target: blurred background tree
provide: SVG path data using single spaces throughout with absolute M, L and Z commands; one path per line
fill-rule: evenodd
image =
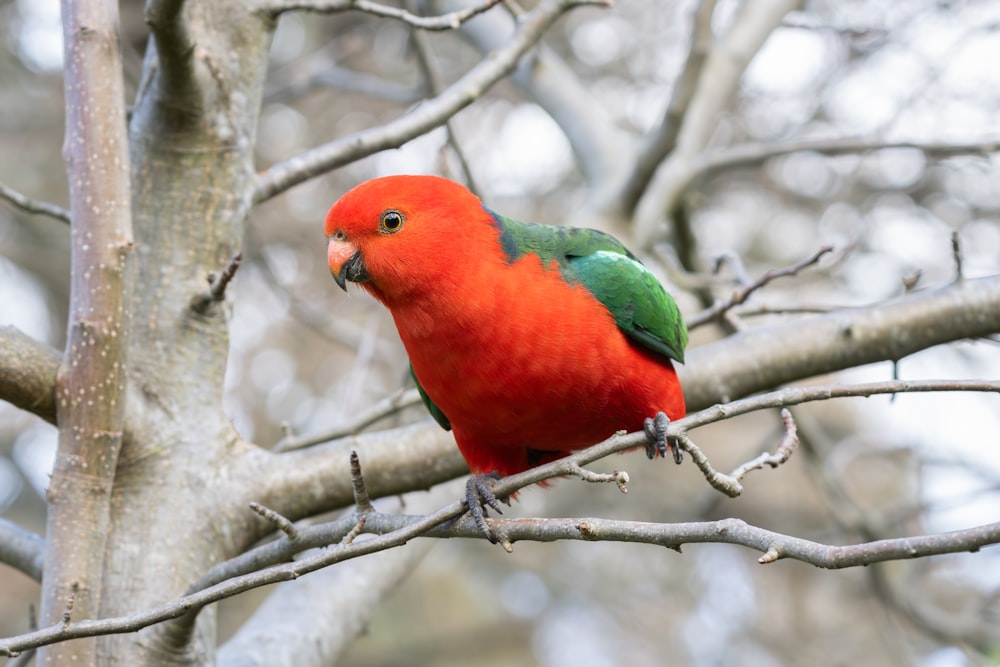
M 127 404 L 119 459 L 104 511 L 106 545 L 88 579 L 70 553 L 47 554 L 46 567 L 70 573 L 41 590 L 29 566 L 0 567 L 0 636 L 29 630 L 29 605 L 40 603 L 42 626 L 61 617 L 71 581 L 85 580 L 73 620 L 129 614 L 178 597 L 214 564 L 239 554 L 273 531 L 245 505 L 258 500 L 294 519 L 318 520 L 351 502 L 345 452 L 359 448 L 372 495 L 389 496 L 446 481 L 462 471 L 449 439 L 416 407 L 393 411 L 359 438 L 276 454 L 273 444 L 343 426 L 407 384 L 406 358 L 388 315 L 369 298 L 345 298 L 328 278 L 321 227 L 327 207 L 352 184 L 387 173 L 439 173 L 467 183 L 494 209 L 522 219 L 601 227 L 623 238 L 667 283 L 696 327 L 686 384 L 696 408 L 770 386 L 765 378 L 733 395 L 705 369 L 756 353 L 733 344 L 727 356 L 697 355 L 697 348 L 829 312 L 851 313 L 963 278 L 1000 303 L 1000 172 L 996 161 L 1000 1 L 620 1 L 612 8 L 504 2 L 450 30 L 421 30 L 415 17 L 448 15 L 479 3 L 407 0 L 407 19 L 347 9 L 349 2 L 150 0 L 119 3 L 135 246 L 123 287 L 132 323 L 127 345 Z M 994 664 L 1000 657 L 1000 567 L 995 549 L 831 572 L 788 560 L 764 567 L 743 546 L 691 544 L 682 555 L 642 544 L 518 543 L 511 554 L 476 540 L 423 542 L 398 550 L 403 556 L 362 558 L 285 585 L 260 609 L 271 588 L 240 595 L 183 622 L 122 636 L 71 642 L 43 652 L 45 663 L 195 664 L 398 665 L 927 665 Z M 694 467 L 647 463 L 635 454 L 602 462 L 630 470 L 630 493 L 568 481 L 521 492 L 512 516 L 593 516 L 662 523 L 730 518 L 823 543 L 845 544 L 966 528 L 1000 520 L 1000 411 L 995 393 L 938 393 L 830 401 L 795 408 L 803 449 L 787 466 L 748 478 L 744 495 L 731 501 L 709 488 Z M 71 310 L 71 237 L 62 215 L 72 208 L 62 153 L 65 117 L 61 11 L 53 0 L 0 1 L 0 185 L 0 322 L 54 349 L 64 349 Z M 0 426 L 0 542 L 23 530 L 46 535 L 46 488 L 57 447 L 54 353 L 6 327 L 2 336 Z M 844 369 L 820 381 L 1000 377 L 997 313 L 960 294 L 954 310 L 930 313 L 935 327 L 891 329 L 875 352 L 862 340 L 835 362 L 779 373 L 778 384 Z M 697 443 L 725 470 L 773 446 L 781 432 L 777 416 L 761 412 L 694 433 Z M 717 318 L 698 316 L 771 269 L 793 265 L 827 245 L 835 247 L 814 266 L 769 284 Z M 244 259 L 224 303 L 190 306 L 239 250 Z M 407 495 L 407 512 L 423 513 L 460 496 L 459 487 L 445 484 L 433 495 Z M 786 356 L 762 359 L 763 371 L 791 367 L 794 354 L 821 355 L 789 334 Z M 504 58 L 518 64 L 507 77 L 488 69 Z

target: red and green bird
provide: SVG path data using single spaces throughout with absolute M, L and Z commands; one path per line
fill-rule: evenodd
M 683 362 L 688 332 L 675 302 L 651 272 L 615 238 L 596 230 L 518 222 L 488 209 L 464 186 L 436 176 L 391 176 L 368 181 L 347 192 L 331 207 L 325 222 L 330 270 L 342 289 L 350 281 L 358 283 L 389 309 L 411 362 L 412 372 L 427 408 L 441 426 L 451 431 L 473 474 L 466 488 L 470 512 L 487 537 L 494 539 L 484 519 L 483 503 L 499 510 L 491 482 L 596 443 L 621 430 L 645 429 L 653 443 L 646 449 L 651 457 L 671 450 L 678 461 L 680 450 L 666 439 L 666 423 L 685 415 L 684 395 L 671 361 Z

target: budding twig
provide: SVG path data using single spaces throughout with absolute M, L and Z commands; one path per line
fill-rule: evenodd
M 362 473 L 359 457 L 356 451 L 352 451 L 350 457 L 350 465 L 353 491 L 355 503 L 359 512 L 362 516 L 375 511 L 366 488 Z
M 272 523 L 291 540 L 296 540 L 298 536 L 298 530 L 292 521 L 275 511 L 257 502 L 252 502 L 248 505 L 254 512 L 266 519 Z
M 686 320 L 688 328 L 692 329 L 714 320 L 719 320 L 725 317 L 731 309 L 742 304 L 755 292 L 776 279 L 796 275 L 803 270 L 815 264 L 825 255 L 833 251 L 833 246 L 823 246 L 808 257 L 788 267 L 769 270 L 755 281 L 747 283 L 748 277 L 740 262 L 730 255 L 720 257 L 716 265 L 717 270 L 722 262 L 731 263 L 742 287 L 732 294 L 728 299 L 717 301 L 710 307 L 698 314 Z
M 209 284 L 208 290 L 194 297 L 191 303 L 192 310 L 203 315 L 207 313 L 213 304 L 223 301 L 225 296 L 225 290 L 234 277 L 242 261 L 242 252 L 237 252 L 230 260 L 220 275 L 209 274 L 208 278 Z

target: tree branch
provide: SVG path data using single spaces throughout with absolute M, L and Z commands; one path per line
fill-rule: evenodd
M 660 126 L 646 137 L 622 185 L 618 187 L 609 200 L 601 203 L 604 207 L 613 207 L 617 209 L 616 215 L 624 219 L 629 218 L 658 166 L 676 147 L 681 128 L 695 94 L 713 41 L 711 22 L 717 0 L 702 0 L 694 12 L 691 41 L 684 67 L 675 85 Z
M 743 545 L 763 552 L 760 563 L 770 563 L 782 558 L 792 558 L 824 568 L 840 568 L 898 559 L 974 550 L 1000 542 L 1000 522 L 940 535 L 885 540 L 848 547 L 828 546 L 755 527 L 736 519 L 704 523 L 658 524 L 597 519 L 538 519 L 490 520 L 491 526 L 507 549 L 517 540 L 553 541 L 558 539 L 605 540 L 651 543 L 675 549 L 685 543 L 718 542 Z M 132 631 L 181 616 L 205 605 L 263 585 L 291 580 L 333 564 L 401 545 L 418 536 L 455 536 L 483 538 L 470 519 L 442 526 L 466 511 L 465 500 L 453 502 L 427 516 L 394 518 L 370 513 L 363 527 L 367 531 L 389 531 L 367 540 L 342 543 L 313 556 L 229 579 L 155 608 L 116 618 L 62 622 L 43 629 L 0 641 L 0 653 L 5 655 L 74 638 Z M 1000 382 L 925 381 L 911 382 L 894 381 L 844 386 L 790 388 L 698 412 L 670 424 L 671 436 L 728 417 L 769 407 L 789 405 L 839 396 L 862 396 L 909 391 L 981 391 L 1000 392 Z M 538 481 L 564 475 L 566 471 L 624 449 L 640 447 L 647 438 L 644 432 L 615 437 L 567 457 L 497 481 L 496 494 L 506 495 Z
M 261 9 L 275 16 L 288 11 L 306 11 L 320 13 L 333 13 L 348 10 L 356 10 L 380 17 L 397 19 L 415 28 L 434 31 L 440 31 L 456 29 L 466 21 L 489 10 L 503 0 L 485 0 L 473 6 L 439 16 L 427 17 L 417 15 L 403 9 L 366 0 L 263 0 Z
M 793 387 L 704 409 L 670 423 L 668 430 L 669 437 L 681 440 L 682 446 L 692 457 L 695 464 L 713 487 L 731 497 L 743 492 L 738 482 L 752 470 L 765 466 L 776 467 L 787 460 L 797 445 L 796 427 L 789 415 L 781 414 L 786 431 L 774 452 L 763 454 L 739 466 L 729 475 L 718 474 L 707 457 L 688 436 L 689 431 L 720 421 L 759 410 L 772 409 L 835 398 L 862 397 L 909 392 L 936 392 L 953 391 L 1000 392 L 1000 381 L 958 380 L 892 381 L 864 384 Z M 298 527 L 294 538 L 283 538 L 258 547 L 216 566 L 188 591 L 193 592 L 269 565 L 290 560 L 296 554 L 305 550 L 339 542 L 355 525 L 357 516 L 348 515 L 331 522 L 317 525 Z M 589 479 L 580 473 L 582 467 L 613 454 L 643 446 L 649 441 L 644 431 L 623 435 L 618 435 L 572 455 L 502 479 L 496 483 L 497 496 L 508 495 L 533 484 L 558 477 L 577 476 L 589 481 L 627 483 L 627 473 L 622 473 L 599 479 Z M 365 466 L 367 471 L 378 470 L 378 450 L 371 448 Z M 406 442 L 416 427 L 408 427 L 407 432 L 394 438 Z M 372 532 L 379 523 L 367 523 L 375 518 L 366 517 L 365 531 Z M 343 458 L 347 453 L 342 451 L 326 458 Z M 388 495 L 393 491 L 375 490 L 374 495 Z M 344 500 L 340 506 L 348 505 L 351 500 Z
M 173 104 L 190 104 L 197 96 L 198 87 L 195 80 L 194 63 L 194 45 L 182 16 L 185 0 L 149 0 L 145 6 L 145 21 L 155 42 L 161 73 L 159 84 L 164 97 L 173 98 Z
M 691 411 L 795 381 L 872 362 L 897 360 L 931 346 L 1000 332 L 1000 276 L 961 281 L 933 290 L 910 292 L 897 299 L 868 306 L 798 317 L 788 322 L 754 328 L 687 351 L 687 363 L 677 368 L 684 390 L 686 404 Z M 320 508 L 341 507 L 350 502 L 350 488 L 330 483 L 331 479 L 347 478 L 347 466 L 329 452 L 358 448 L 367 463 L 369 481 L 380 491 L 392 488 L 391 493 L 439 483 L 463 472 L 464 467 L 450 436 L 429 422 L 394 430 L 360 435 L 351 440 L 292 452 L 276 457 L 260 450 L 250 450 L 248 463 L 254 472 L 247 473 L 261 488 L 262 501 L 288 515 L 307 516 Z M 306 447 L 346 433 L 342 430 L 282 441 L 282 450 L 293 444 Z M 389 397 L 362 418 L 377 417 L 394 408 L 395 398 Z M 286 493 L 291 489 L 315 488 L 314 495 Z M 297 499 L 296 507 L 285 505 L 289 496 Z M 899 336 L 898 331 L 909 331 L 906 337 Z M 403 472 L 409 479 L 398 479 Z
M 968 155 L 979 155 L 986 156 L 1000 151 L 1000 143 L 994 139 L 957 143 L 942 143 L 869 139 L 854 137 L 837 137 L 839 138 L 803 139 L 779 142 L 745 143 L 705 152 L 691 164 L 691 170 L 684 187 L 695 181 L 725 170 L 757 166 L 771 159 L 801 152 L 813 152 L 828 156 L 851 155 L 893 149 L 910 149 L 917 150 L 932 158 L 940 159 Z
M 58 352 L 11 326 L 0 326 L 0 398 L 51 423 L 56 423 L 56 382 L 60 361 Z
M 623 170 L 630 155 L 626 149 L 630 144 L 631 137 L 604 112 L 600 103 L 581 81 L 571 67 L 553 50 L 540 45 L 529 58 L 523 59 L 511 75 L 511 80 L 532 100 L 546 111 L 563 132 L 577 157 L 577 162 L 591 190 L 598 191 L 614 180 L 616 174 Z M 462 26 L 459 33 L 484 54 L 500 49 L 516 27 L 516 19 L 508 14 L 495 12 Z M 440 8 L 461 6 L 462 0 L 438 0 L 433 4 Z
M 787 14 L 800 6 L 801 0 L 769 0 L 755 3 L 742 3 L 728 31 L 714 44 L 701 70 L 696 90 L 687 105 L 674 149 L 666 161 L 660 164 L 642 195 L 636 208 L 637 234 L 642 245 L 648 244 L 665 213 L 672 213 L 677 207 L 677 179 L 689 171 L 689 166 L 706 148 L 718 124 L 719 116 L 731 98 L 746 68 L 773 31 Z
M 63 208 L 50 203 L 37 201 L 32 199 L 13 189 L 0 183 L 0 198 L 6 201 L 17 208 L 27 213 L 45 215 L 68 224 L 70 223 L 70 212 Z
M 749 329 L 718 341 L 689 350 L 686 364 L 678 370 L 689 408 L 701 407 L 801 379 L 879 361 L 894 361 L 929 347 L 958 340 L 984 336 L 1000 331 L 1000 275 L 951 284 L 937 289 L 913 292 L 897 299 L 875 305 L 798 318 L 786 323 Z M 901 331 L 908 332 L 906 336 L 897 335 Z
M 725 300 L 718 300 L 709 308 L 685 320 L 689 329 L 693 329 L 712 321 L 721 319 L 734 308 L 744 303 L 751 295 L 777 278 L 794 276 L 806 268 L 815 264 L 825 255 L 833 251 L 833 246 L 823 246 L 811 255 L 791 266 L 780 269 L 772 269 L 764 273 L 759 279 L 747 282 L 741 278 L 742 287 Z
M 601 0 L 545 0 L 537 8 L 526 15 L 513 38 L 502 49 L 492 53 L 439 95 L 389 123 L 355 133 L 310 150 L 271 167 L 258 176 L 254 197 L 256 203 L 269 199 L 302 182 L 347 163 L 386 149 L 397 147 L 433 129 L 476 100 L 491 86 L 513 69 L 522 55 L 536 43 L 544 32 L 564 11 L 581 4 L 607 4 Z
M 416 540 L 398 548 L 341 564 L 279 587 L 230 641 L 220 648 L 218 659 L 219 665 L 244 665 L 240 657 L 259 656 L 266 651 L 268 665 L 274 667 L 332 664 L 358 634 L 363 631 L 370 617 L 382 600 L 393 593 L 402 579 L 409 574 L 434 543 L 429 540 Z M 383 512 L 400 512 L 404 506 L 411 514 L 431 511 L 459 495 L 459 484 L 444 484 L 428 492 L 411 493 L 402 499 L 386 499 L 379 503 Z M 343 531 L 333 541 L 321 544 L 336 544 L 348 533 L 350 524 L 356 522 L 356 513 L 352 512 L 342 518 Z
M 0 517 L 0 563 L 4 563 L 22 572 L 36 581 L 41 581 L 45 555 L 45 542 L 44 538 Z
M 398 392 L 382 400 L 364 412 L 352 419 L 327 431 L 301 437 L 285 437 L 274 445 L 273 452 L 285 452 L 303 448 L 355 434 L 380 420 L 397 413 L 406 408 L 419 404 L 421 400 L 418 389 L 414 389 Z
M 73 595 L 76 615 L 90 618 L 99 612 L 112 485 L 122 440 L 129 327 L 129 294 L 133 256 L 129 168 L 117 3 L 64 0 L 62 7 L 65 70 L 66 126 L 64 157 L 67 164 L 72 218 L 70 307 L 66 350 L 57 381 L 60 435 L 56 462 L 47 492 L 48 508 L 47 528 L 48 548 L 39 623 L 48 625 L 61 619 L 65 602 Z M 38 655 L 39 664 L 92 664 L 96 659 L 96 643 L 83 641 L 59 656 Z

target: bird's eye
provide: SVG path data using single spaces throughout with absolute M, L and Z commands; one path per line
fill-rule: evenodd
M 395 210 L 387 210 L 381 214 L 379 224 L 380 231 L 387 233 L 394 233 L 401 229 L 405 220 L 403 214 Z
M 347 241 L 347 234 L 343 230 L 339 229 L 329 238 L 336 241 Z

